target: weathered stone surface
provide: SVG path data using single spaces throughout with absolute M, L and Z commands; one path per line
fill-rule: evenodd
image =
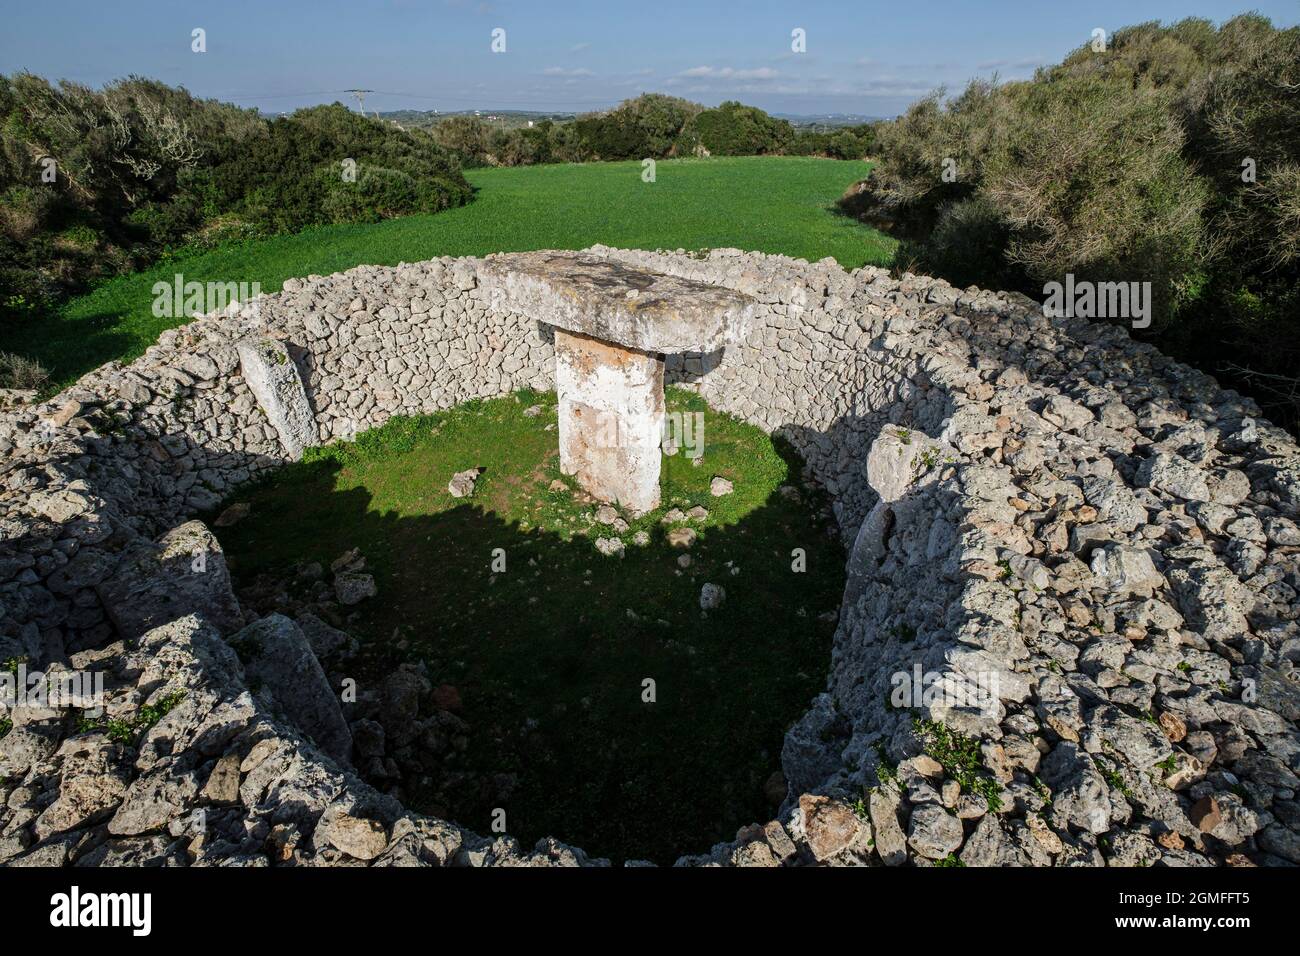
M 960 820 L 939 804 L 927 803 L 913 809 L 909 827 L 908 843 L 920 856 L 933 860 L 942 859 L 957 850 L 962 844 L 963 830 Z
M 675 276 L 636 268 L 621 261 L 585 254 L 539 252 L 487 258 L 480 277 L 495 302 L 558 328 L 631 349 L 649 353 L 710 352 L 724 345 L 728 331 L 738 335 L 753 318 L 755 302 L 743 293 Z
M 299 460 L 304 449 L 318 442 L 316 420 L 308 401 L 298 370 L 282 341 L 270 339 L 259 339 L 239 343 L 237 347 L 242 376 L 278 435 L 286 455 L 291 460 Z
M 800 797 L 799 806 L 803 816 L 803 828 L 812 855 L 819 862 L 824 862 L 859 844 L 865 845 L 870 839 L 870 827 L 847 806 L 824 796 L 805 795 Z
M 132 638 L 198 610 L 212 623 L 224 631 L 232 631 L 243 625 L 243 616 L 232 589 L 230 575 L 219 542 L 201 521 L 190 521 L 165 533 L 155 542 L 139 542 L 127 550 L 113 574 L 96 588 L 100 599 L 119 636 Z
M 1032 862 L 1003 829 L 996 815 L 989 814 L 983 817 L 960 851 L 959 858 L 967 867 L 1011 866 L 1027 866 Z
M 378 592 L 376 583 L 372 575 L 356 571 L 341 571 L 334 576 L 334 590 L 340 604 L 347 606 L 356 605 L 367 598 L 374 597 Z
M 559 439 L 561 472 L 575 476 L 582 487 L 597 499 L 618 504 L 636 515 L 655 509 L 660 501 L 659 480 L 664 419 L 663 362 L 659 355 L 626 349 L 588 337 L 557 330 L 555 334 L 556 388 L 559 399 Z
M 343 717 L 338 694 L 331 687 L 305 635 L 293 621 L 279 614 L 272 614 L 255 622 L 232 636 L 229 642 L 241 652 L 247 672 L 269 689 L 295 726 L 311 737 L 320 749 L 342 765 L 349 765 L 352 746 L 351 734 Z
M 943 444 L 913 429 L 896 426 L 883 428 L 872 444 L 867 457 L 867 477 L 870 484 L 884 502 L 895 502 L 930 473 L 951 453 Z
M 868 809 L 875 837 L 875 849 L 881 860 L 888 866 L 900 865 L 907 860 L 907 842 L 897 815 L 898 806 L 897 801 L 878 791 L 872 791 L 868 798 Z
M 1148 595 L 1160 586 L 1163 582 L 1148 553 L 1144 550 L 1119 546 L 1106 546 L 1093 552 L 1091 570 L 1097 581 L 1119 595 L 1133 594 Z
M 448 484 L 448 491 L 455 498 L 463 498 L 472 496 L 478 478 L 481 472 L 479 468 L 475 467 L 455 473 Z
M 726 591 L 722 586 L 711 583 L 705 583 L 700 590 L 699 604 L 702 610 L 707 611 L 719 608 L 726 602 Z
M 389 843 L 385 827 L 376 820 L 356 817 L 340 807 L 335 806 L 326 811 L 317 827 L 316 836 L 318 842 L 322 840 L 351 857 L 365 861 L 373 860 L 384 852 Z
M 110 814 L 121 802 L 129 781 L 125 768 L 121 766 L 119 749 L 102 735 L 91 736 L 70 741 L 61 748 L 63 778 L 55 801 L 43 811 L 34 824 L 34 835 L 42 841 L 53 834 L 76 829 L 98 821 Z

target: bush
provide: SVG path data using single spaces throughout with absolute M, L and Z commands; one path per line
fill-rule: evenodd
M 696 115 L 679 137 L 679 152 L 690 152 L 698 144 L 714 155 L 758 155 L 783 152 L 796 137 L 789 121 L 776 119 L 758 108 L 746 106 L 736 101 L 726 101 L 714 109 L 704 110 Z
M 1115 32 L 1104 54 L 1083 47 L 1024 83 L 975 82 L 947 103 L 941 90 L 877 129 L 879 164 L 841 203 L 847 211 L 894 229 L 906 240 L 900 260 L 960 283 L 1014 288 L 1041 296 L 1043 285 L 1072 273 L 1079 279 L 1152 282 L 1155 304 L 1153 335 L 1163 348 L 1252 392 L 1284 424 L 1300 422 L 1300 291 L 1300 105 L 1293 91 L 1300 85 L 1300 28 L 1277 30 L 1264 18 L 1249 14 L 1216 27 L 1196 18 L 1168 26 L 1147 23 Z M 1254 182 L 1242 181 L 1247 158 L 1258 174 Z
M 0 352 L 0 388 L 40 390 L 48 382 L 49 373 L 39 362 L 8 352 Z
M 212 186 L 221 204 L 247 220 L 275 231 L 290 231 L 328 222 L 368 221 L 415 212 L 434 212 L 468 201 L 472 193 L 455 159 L 425 131 L 404 132 L 391 125 L 356 113 L 339 104 L 301 110 L 267 124 L 267 135 L 250 141 L 240 153 L 212 169 Z M 355 172 L 355 182 L 344 175 Z
M 36 76 L 23 73 L 0 78 L 0 320 L 37 316 L 95 277 L 136 269 L 187 243 L 209 241 L 218 234 L 262 235 L 318 223 L 370 220 L 413 212 L 431 212 L 466 202 L 472 194 L 455 159 L 426 132 L 405 133 L 389 124 L 359 116 L 338 105 L 305 110 L 268 123 L 257 114 L 136 77 L 111 83 L 98 91 L 67 82 L 55 86 Z M 341 163 L 346 157 L 357 161 L 356 182 L 344 182 Z
M 662 158 L 673 154 L 675 145 L 683 129 L 702 109 L 699 105 L 679 98 L 658 94 L 643 94 L 636 98 L 625 101 L 612 111 L 581 116 L 574 123 L 576 135 L 592 158 L 604 160 Z

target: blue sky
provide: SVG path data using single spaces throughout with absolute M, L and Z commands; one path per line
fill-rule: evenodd
M 1287 27 L 1300 21 L 1298 0 L 1217 1 L 1209 0 L 987 2 L 834 0 L 715 2 L 707 0 L 338 0 L 66 0 L 58 5 L 10 2 L 5 5 L 0 43 L 0 72 L 23 70 L 94 85 L 135 72 L 209 96 L 275 112 L 348 97 L 338 91 L 357 86 L 374 89 L 366 108 L 587 110 L 604 107 L 644 91 L 669 92 L 710 104 L 732 97 L 778 112 L 894 115 L 934 86 L 959 87 L 974 76 L 1024 77 L 1088 40 L 1093 29 L 1197 15 L 1219 22 L 1250 8 Z M 206 30 L 207 53 L 191 53 L 191 30 Z M 791 32 L 798 27 L 806 32 L 807 53 L 791 52 Z M 506 53 L 491 52 L 491 32 L 505 29 Z

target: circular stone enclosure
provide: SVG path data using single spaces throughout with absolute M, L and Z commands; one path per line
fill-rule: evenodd
M 1300 449 L 1247 401 L 1113 328 L 1049 317 L 1022 295 L 955 289 L 937 280 L 720 249 L 703 256 L 593 248 L 583 254 L 741 292 L 757 302 L 751 321 L 719 349 L 669 357 L 666 379 L 714 410 L 761 430 L 803 462 L 798 484 L 825 494 L 848 569 L 825 681 L 781 742 L 779 806 L 714 846 L 655 847 L 657 859 L 745 865 L 822 863 L 1102 864 L 1300 862 L 1300 833 L 1290 807 L 1300 760 L 1295 746 Z M 454 691 L 404 662 L 383 694 L 390 719 L 359 728 L 346 722 L 329 661 L 356 638 L 320 617 L 290 618 L 237 599 L 218 539 L 195 517 L 313 448 L 383 428 L 396 416 L 452 415 L 530 390 L 542 406 L 554 384 L 554 333 L 545 325 L 494 300 L 479 282 L 485 261 L 461 258 L 287 281 L 282 292 L 168 332 L 136 362 L 101 367 L 50 402 L 3 413 L 0 430 L 5 479 L 0 534 L 1 660 L 108 675 L 104 719 L 14 706 L 0 748 L 5 808 L 0 858 L 83 863 L 542 865 L 600 862 L 551 838 L 532 845 L 413 810 L 361 779 L 413 717 L 434 698 L 434 728 L 458 746 Z M 198 807 L 210 808 L 210 829 L 198 840 L 172 825 Z M 82 815 L 70 795 L 89 785 L 98 802 Z M 353 560 L 321 574 L 366 574 Z M 914 673 L 922 684 L 895 696 Z

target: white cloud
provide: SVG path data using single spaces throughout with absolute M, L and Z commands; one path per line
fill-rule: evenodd
M 559 77 L 584 77 L 595 76 L 591 70 L 584 68 L 567 68 L 555 66 L 546 68 L 542 71 L 543 75 Z
M 769 67 L 764 67 L 752 69 L 737 69 L 730 67 L 697 66 L 678 73 L 679 77 L 692 79 L 705 78 L 743 81 L 750 80 L 761 80 L 774 79 L 779 76 L 779 72 Z

